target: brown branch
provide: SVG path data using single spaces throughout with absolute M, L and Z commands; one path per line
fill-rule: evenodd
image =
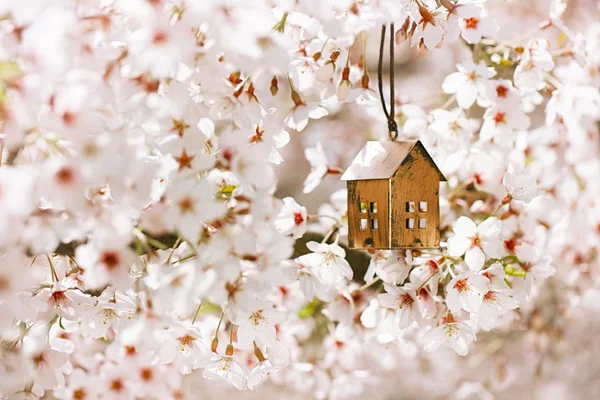
M 53 254 L 74 257 L 76 249 L 79 246 L 86 243 L 86 241 L 74 241 L 60 243 Z M 144 233 L 144 235 L 154 238 L 152 240 L 159 242 L 167 248 L 173 248 L 175 245 L 179 236 L 175 234 L 171 233 L 155 236 Z M 134 239 L 135 240 L 128 246 L 139 255 L 147 254 L 160 249 L 148 242 L 147 242 L 142 245 Z M 31 255 L 33 253 L 27 252 Z

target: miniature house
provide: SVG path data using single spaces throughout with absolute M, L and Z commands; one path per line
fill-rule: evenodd
M 439 247 L 440 238 L 439 225 L 439 182 L 446 180 L 420 141 L 386 142 L 368 141 L 340 179 L 347 181 L 348 197 L 348 239 L 350 248 L 361 249 L 434 248 Z

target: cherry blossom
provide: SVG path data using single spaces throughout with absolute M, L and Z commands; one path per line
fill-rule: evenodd
M 472 271 L 479 271 L 484 265 L 486 258 L 492 258 L 498 256 L 500 252 L 499 244 L 495 239 L 501 234 L 501 223 L 497 218 L 491 217 L 486 220 L 477 226 L 472 220 L 466 217 L 460 217 L 453 225 L 453 230 L 455 235 L 450 238 L 448 242 L 448 254 L 453 257 L 459 257 L 465 254 L 465 262 Z
M 523 90 L 541 90 L 546 86 L 544 74 L 552 70 L 555 66 L 553 58 L 549 51 L 549 42 L 541 40 L 533 40 L 524 50 L 523 60 L 519 63 L 515 70 L 515 75 L 514 79 L 516 87 Z
M 487 88 L 490 84 L 490 79 L 496 75 L 496 71 L 482 63 L 476 64 L 472 61 L 468 61 L 457 65 L 458 72 L 454 72 L 446 77 L 441 87 L 445 93 L 456 94 L 456 100 L 459 106 L 464 109 L 468 109 L 486 92 Z
M 501 314 L 509 310 L 516 309 L 519 305 L 518 301 L 511 297 L 512 293 L 511 291 L 507 291 L 507 293 L 497 290 L 492 289 L 483 294 L 481 308 L 479 309 L 477 321 L 480 327 L 485 330 L 490 330 L 494 328 L 496 320 Z
M 513 199 L 528 202 L 543 193 L 538 187 L 536 180 L 536 178 L 526 171 L 515 168 L 509 168 L 504 177 L 504 184 L 508 192 Z
M 408 398 L 500 398 L 527 390 L 531 397 L 594 398 L 598 392 L 596 350 L 600 223 L 599 195 L 600 31 L 593 2 L 491 2 L 484 0 L 271 0 L 125 0 L 49 1 L 4 1 L 0 6 L 0 334 L 0 397 L 10 399 L 182 399 L 230 397 L 239 390 L 252 390 L 251 398 L 379 399 Z M 420 140 L 446 179 L 439 187 L 439 244 L 436 248 L 350 249 L 348 210 L 358 206 L 339 177 L 366 140 L 390 140 L 376 81 L 381 24 L 387 24 L 382 67 L 383 100 L 395 107 L 400 140 Z M 395 59 L 389 60 L 389 34 L 395 42 Z M 390 82 L 395 85 L 396 99 L 387 98 Z M 492 379 L 473 370 L 494 371 Z
M 353 272 L 348 262 L 345 258 L 346 254 L 343 248 L 336 244 L 329 244 L 313 242 L 309 242 L 306 247 L 313 252 L 309 262 L 322 282 L 327 286 L 332 287 L 338 287 L 353 277 Z
M 242 390 L 246 388 L 246 383 L 249 373 L 245 367 L 237 362 L 232 356 L 214 356 L 206 366 L 204 370 L 203 376 L 208 379 L 215 380 L 225 380 L 239 390 Z
M 238 343 L 243 347 L 249 347 L 255 340 L 258 345 L 264 345 L 269 347 L 274 345 L 276 340 L 276 331 L 275 326 L 283 321 L 283 314 L 275 308 L 271 307 L 267 304 L 266 306 L 251 313 L 249 317 L 239 323 L 239 327 L 237 332 L 238 338 Z
M 306 208 L 301 206 L 291 197 L 288 197 L 283 199 L 284 204 L 274 223 L 276 228 L 280 233 L 285 234 L 291 233 L 296 238 L 301 237 L 305 232 L 307 228 L 306 224 L 308 219 Z
M 435 351 L 442 346 L 450 347 L 459 355 L 464 356 L 468 354 L 468 350 L 472 342 L 476 340 L 476 336 L 473 330 L 467 324 L 459 322 L 447 322 L 427 332 L 423 338 L 425 345 L 425 350 L 429 352 Z
M 412 266 L 413 258 L 410 250 L 406 250 L 405 252 L 397 251 L 382 251 L 375 255 L 371 260 L 369 267 L 365 276 L 365 281 L 370 282 L 372 281 L 375 275 L 382 280 L 387 283 L 395 285 L 404 283 Z
M 411 289 L 407 289 L 401 288 L 387 284 L 385 284 L 386 293 L 378 295 L 378 299 L 381 306 L 390 309 L 396 310 L 396 320 L 399 328 L 406 328 L 411 322 L 420 319 L 420 311 L 416 299 L 415 291 Z
M 469 312 L 478 312 L 483 300 L 483 296 L 487 293 L 486 286 L 486 281 L 485 277 L 471 271 L 467 271 L 453 278 L 447 285 L 447 294 L 446 303 L 450 311 L 455 313 L 463 309 Z

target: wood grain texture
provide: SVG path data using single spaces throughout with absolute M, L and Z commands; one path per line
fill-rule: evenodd
M 391 199 L 391 248 L 439 248 L 440 237 L 439 228 L 439 179 L 436 169 L 431 163 L 423 149 L 416 145 L 405 159 L 395 175 L 389 180 Z M 427 212 L 422 212 L 418 209 L 421 201 L 427 202 Z M 411 217 L 414 221 L 414 229 L 408 229 L 405 222 Z M 419 228 L 419 220 L 422 218 L 426 219 L 426 229 Z M 406 202 L 414 202 L 414 211 L 407 211 Z
M 390 236 L 389 225 L 390 221 L 389 202 L 389 179 L 381 179 L 378 180 L 348 181 L 348 226 L 349 232 L 348 239 L 350 248 L 359 249 L 384 249 L 390 247 Z M 361 212 L 360 206 L 360 202 L 364 202 L 366 206 L 365 212 Z M 376 212 L 371 210 L 371 203 L 377 202 L 377 208 Z M 373 229 L 372 224 L 372 220 L 377 220 L 378 225 L 377 229 Z M 366 220 L 366 229 L 361 228 L 361 220 Z

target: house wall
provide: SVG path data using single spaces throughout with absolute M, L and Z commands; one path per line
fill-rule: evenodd
M 349 232 L 348 239 L 350 248 L 361 249 L 386 249 L 390 246 L 389 223 L 389 180 L 385 179 L 371 180 L 347 181 L 348 193 L 348 226 Z M 377 220 L 377 229 L 372 228 L 372 220 Z M 360 205 L 362 201 L 365 205 L 365 209 L 361 212 Z M 371 209 L 371 203 L 376 203 L 376 211 Z M 366 229 L 363 221 L 361 227 L 361 220 L 366 221 Z
M 403 163 L 389 182 L 391 197 L 391 222 L 390 226 L 391 244 L 393 248 L 439 248 L 440 237 L 439 230 L 439 177 L 429 160 L 422 155 L 419 149 L 414 149 L 405 159 Z M 422 200 L 427 203 L 427 212 L 419 212 L 419 204 Z M 426 220 L 426 229 L 419 228 L 419 222 L 422 218 Z M 407 211 L 407 202 L 414 202 L 414 211 Z M 413 219 L 414 225 L 412 229 L 407 228 L 407 219 Z

